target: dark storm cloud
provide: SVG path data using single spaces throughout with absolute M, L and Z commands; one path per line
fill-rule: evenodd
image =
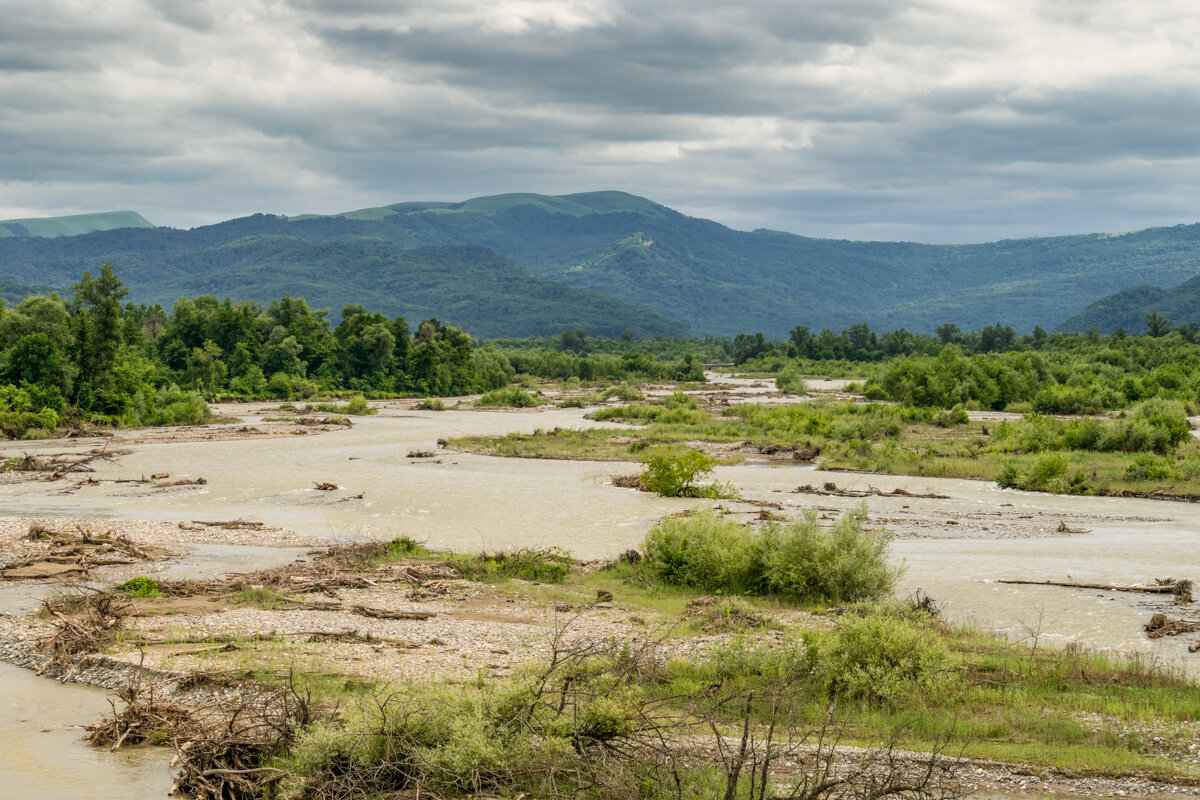
M 522 0 L 407 2 L 388 0 L 5 0 L 0 51 L 0 218 L 131 207 L 164 224 L 190 225 L 256 211 L 329 212 L 412 199 L 455 199 L 507 191 L 567 192 L 619 188 L 742 228 L 769 227 L 813 235 L 958 241 L 1076 231 L 1115 230 L 1193 220 L 1192 200 L 1200 186 L 1200 21 L 1184 0 L 1148 4 L 1124 0 L 982 4 L 968 0 L 863 0 L 638 2 L 614 0 Z

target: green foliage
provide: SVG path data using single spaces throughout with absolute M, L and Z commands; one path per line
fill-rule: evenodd
M 885 529 L 873 530 L 867 527 L 867 512 L 864 504 L 842 514 L 831 530 L 820 527 L 815 511 L 806 511 L 801 518 L 782 526 L 766 526 L 761 534 L 764 545 L 764 571 L 766 582 L 772 592 L 798 599 L 852 602 L 878 598 L 891 592 L 899 571 L 887 561 L 892 534 Z
M 400 558 L 422 556 L 428 553 L 422 543 L 408 536 L 400 536 L 386 543 L 384 550 L 378 560 L 391 560 Z
M 774 594 L 800 601 L 851 602 L 881 597 L 891 591 L 898 573 L 887 561 L 891 533 L 867 529 L 865 507 L 846 512 L 830 531 L 819 526 L 815 512 L 808 512 L 798 520 L 782 525 L 768 524 L 759 531 L 707 511 L 681 517 L 670 517 L 652 528 L 643 542 L 644 566 L 655 578 L 669 584 L 728 594 Z
M 1036 412 L 1029 413 L 1018 423 L 1003 423 L 996 425 L 992 435 L 995 447 L 1002 452 L 1025 453 L 1072 450 L 1102 452 L 1153 452 L 1162 455 L 1171 453 L 1190 438 L 1190 429 L 1185 410 L 1180 403 L 1156 399 L 1141 403 L 1133 407 L 1128 414 L 1112 422 L 1105 422 L 1092 418 L 1064 420 L 1044 416 Z
M 778 390 L 790 394 L 803 396 L 808 394 L 808 390 L 803 377 L 799 371 L 791 369 L 784 369 L 777 377 L 775 383 Z
M 278 608 L 292 602 L 292 598 L 270 586 L 262 586 L 258 587 L 246 586 L 231 597 L 231 602 L 241 605 L 246 605 L 269 610 Z
M 932 630 L 927 620 L 915 619 L 884 607 L 863 615 L 851 613 L 842 616 L 835 631 L 823 635 L 810 633 L 806 637 L 807 655 L 817 679 L 831 696 L 874 703 L 899 703 L 907 701 L 911 694 L 924 695 L 933 687 L 935 679 L 948 660 L 948 650 Z
M 609 399 L 614 397 L 624 402 L 641 401 L 645 399 L 644 393 L 636 387 L 626 383 L 622 383 L 608 389 L 604 394 L 605 399 Z
M 523 580 L 550 583 L 561 583 L 569 573 L 574 560 L 569 556 L 555 549 L 536 549 L 522 548 L 514 551 L 502 551 L 490 554 L 485 552 L 475 555 L 456 554 L 449 556 L 448 562 L 462 573 L 466 579 L 486 582 L 492 582 L 515 578 Z
M 1002 488 L 1013 488 L 1031 491 L 1041 491 L 1060 494 L 1088 494 L 1092 492 L 1087 478 L 1081 470 L 1069 475 L 1071 461 L 1063 454 L 1050 454 L 1040 457 L 1027 472 L 1023 473 L 1014 466 L 1009 465 L 1002 469 L 997 479 L 998 485 Z
M 660 580 L 671 585 L 693 587 L 708 592 L 720 592 L 728 594 L 757 594 L 766 592 L 761 538 L 745 526 L 711 511 L 705 511 L 689 515 L 668 517 L 653 527 L 646 535 L 642 548 L 645 566 Z
M 712 470 L 716 464 L 715 460 L 701 451 L 687 450 L 680 452 L 664 449 L 658 449 L 647 454 L 642 459 L 645 469 L 640 480 L 648 490 L 667 497 L 706 497 L 711 498 L 730 497 L 734 495 L 733 488 L 715 483 L 705 486 L 698 485 Z
M 292 775 L 283 786 L 285 796 L 350 796 L 338 787 L 354 786 L 354 796 L 372 797 L 408 793 L 438 797 L 629 797 L 624 752 L 635 736 L 654 725 L 646 711 L 652 701 L 643 687 L 627 676 L 626 657 L 613 652 L 589 658 L 570 655 L 547 668 L 523 668 L 512 677 L 471 687 L 425 685 L 355 703 L 337 721 L 328 721 L 305 730 L 279 763 Z M 659 780 L 647 778 L 637 796 L 655 799 Z M 694 778 L 684 771 L 675 772 L 691 795 Z M 633 765 L 635 774 L 655 769 L 650 761 Z M 587 790 L 581 793 L 581 776 L 586 776 Z
M 435 397 L 433 398 L 425 398 L 418 404 L 417 408 L 421 410 L 443 411 L 446 410 L 446 403 L 439 397 Z
M 160 590 L 158 583 L 152 579 L 146 576 L 136 576 L 123 583 L 119 588 L 128 595 L 138 598 L 150 598 L 159 596 Z
M 486 407 L 500 407 L 529 408 L 538 406 L 544 401 L 540 398 L 519 388 L 513 387 L 505 389 L 498 389 L 484 393 L 476 403 L 477 406 Z

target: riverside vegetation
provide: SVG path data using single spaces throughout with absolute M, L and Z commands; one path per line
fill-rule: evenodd
M 1200 496 L 1200 444 L 1191 436 L 1184 403 L 1158 399 L 1142 401 L 1113 419 L 1061 419 L 1031 412 L 1013 420 L 971 421 L 962 406 L 946 410 L 888 404 L 827 400 L 771 406 L 748 403 L 711 411 L 669 397 L 664 403 L 640 403 L 602 409 L 593 414 L 594 418 L 632 422 L 640 427 L 616 429 L 556 430 L 493 437 L 461 437 L 450 440 L 451 446 L 490 454 L 527 457 L 641 461 L 670 464 L 694 478 L 719 462 L 736 463 L 748 454 L 781 453 L 808 460 L 819 459 L 824 468 L 995 481 L 1006 487 L 1062 493 Z M 697 442 L 712 451 L 707 455 L 696 451 Z M 689 494 L 666 487 L 662 494 Z M 660 466 L 654 472 L 670 472 Z
M 202 581 L 132 580 L 110 593 L 88 593 L 82 601 L 50 600 L 56 623 L 42 646 L 65 663 L 100 649 L 119 656 L 199 644 L 198 669 L 188 686 L 238 687 L 219 702 L 194 711 L 137 683 L 92 737 L 99 743 L 172 742 L 179 750 L 179 788 L 201 798 L 381 798 L 399 792 L 441 797 L 701 798 L 818 798 L 956 797 L 964 793 L 960 758 L 995 759 L 1062 776 L 1143 776 L 1182 784 L 1200 781 L 1200 771 L 1186 758 L 1200 714 L 1200 693 L 1189 679 L 1149 661 L 1009 642 L 940 621 L 935 603 L 888 600 L 897 572 L 887 563 L 888 533 L 870 529 L 860 508 L 825 529 L 812 514 L 787 524 L 744 525 L 709 512 L 668 518 L 650 530 L 640 548 L 611 563 L 586 566 L 555 552 L 531 550 L 474 555 L 433 552 L 411 539 L 334 547 L 312 561 L 234 578 Z M 327 595 L 360 586 L 359 602 L 397 594 L 378 581 L 399 574 L 440 576 L 399 591 L 428 593 L 452 575 L 467 579 L 485 597 L 516 602 L 526 615 L 547 602 L 575 609 L 549 629 L 546 652 L 502 677 L 483 673 L 457 682 L 425 679 L 398 688 L 378 681 L 369 662 L 356 671 L 321 643 L 326 639 L 250 634 L 192 638 L 182 622 L 166 640 L 148 641 L 137 626 L 183 599 L 255 604 L 267 612 L 339 607 Z M 408 618 L 419 620 L 453 608 L 458 601 L 425 599 Z M 623 621 L 590 634 L 597 614 L 615 604 Z M 345 642 L 364 641 L 381 653 L 388 640 L 347 632 Z M 366 617 L 387 612 L 355 606 Z M 851 755 L 845 745 L 869 748 Z

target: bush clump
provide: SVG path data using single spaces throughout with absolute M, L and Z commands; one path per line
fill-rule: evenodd
M 620 654 L 585 659 L 568 653 L 549 669 L 525 669 L 505 680 L 476 687 L 425 687 L 368 699 L 349 709 L 341 720 L 324 722 L 303 732 L 287 754 L 274 763 L 289 773 L 278 789 L 283 796 L 339 798 L 405 795 L 439 797 L 656 797 L 653 787 L 670 779 L 654 772 L 654 761 L 637 762 L 635 738 L 655 724 L 647 710 L 651 701 L 637 684 L 624 679 Z M 648 770 L 631 787 L 626 769 Z M 581 782 L 591 790 L 581 795 Z
M 817 678 L 831 696 L 874 703 L 890 703 L 916 690 L 925 691 L 932 687 L 935 678 L 948 659 L 948 650 L 935 634 L 927 620 L 918 620 L 894 610 L 881 608 L 865 615 L 852 613 L 844 615 L 835 631 L 823 635 L 811 633 L 806 634 L 807 657 Z
M 645 394 L 635 386 L 626 382 L 611 387 L 604 392 L 604 397 L 607 399 L 615 397 L 623 402 L 627 402 L 641 401 L 645 400 Z
M 536 407 L 542 402 L 539 398 L 525 390 L 515 387 L 503 389 L 498 389 L 487 392 L 476 402 L 476 406 L 485 407 L 502 407 L 525 408 Z
M 643 545 L 643 568 L 665 583 L 727 594 L 776 594 L 800 601 L 852 602 L 880 597 L 891 591 L 899 572 L 887 560 L 892 535 L 887 531 L 866 529 L 866 508 L 861 506 L 844 514 L 830 531 L 819 527 L 815 512 L 808 512 L 799 519 L 783 525 L 767 524 L 759 531 L 710 512 L 666 519 L 648 532 Z
M 512 551 L 503 551 L 492 554 L 484 553 L 476 555 L 453 555 L 449 563 L 460 571 L 465 579 L 478 581 L 491 581 L 515 578 L 523 580 L 551 583 L 560 583 L 565 580 L 574 561 L 571 557 L 555 549 L 522 549 Z
M 159 596 L 160 592 L 160 588 L 156 581 L 146 576 L 136 576 L 123 583 L 119 588 L 125 593 L 133 597 L 140 598 L 150 598 Z
M 715 467 L 716 461 L 702 451 L 690 450 L 679 452 L 658 448 L 642 458 L 645 469 L 641 476 L 641 482 L 648 490 L 667 497 L 696 497 L 717 498 L 734 497 L 736 493 L 731 486 L 715 483 L 705 486 L 699 484 Z
M 1014 465 L 1006 465 L 997 476 L 997 484 L 1002 488 L 1014 488 L 1029 491 L 1040 491 L 1058 494 L 1088 494 L 1092 490 L 1086 475 L 1080 470 L 1069 473 L 1070 463 L 1067 457 L 1061 454 L 1053 453 L 1039 458 L 1028 471 L 1023 472 Z

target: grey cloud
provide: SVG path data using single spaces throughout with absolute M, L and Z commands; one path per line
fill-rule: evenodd
M 331 212 L 410 199 L 457 199 L 507 191 L 566 192 L 615 187 L 743 228 L 769 227 L 813 235 L 959 241 L 1078 231 L 1118 230 L 1187 220 L 1200 179 L 1195 145 L 1200 129 L 1200 54 L 1186 32 L 1198 24 L 1187 3 L 1168 0 L 1150 10 L 1133 0 L 983 6 L 960 0 L 752 0 L 746 3 L 567 0 L 542 6 L 522 24 L 508 24 L 534 4 L 328 0 L 133 1 L 89 18 L 54 0 L 8 0 L 0 49 L 0 207 L 49 214 L 132 206 L 158 222 L 187 225 L 253 212 Z M 1123 29 L 1147 14 L 1159 21 L 1175 13 L 1171 41 L 1155 50 Z M 1079 31 L 1078 58 L 1056 58 Z

